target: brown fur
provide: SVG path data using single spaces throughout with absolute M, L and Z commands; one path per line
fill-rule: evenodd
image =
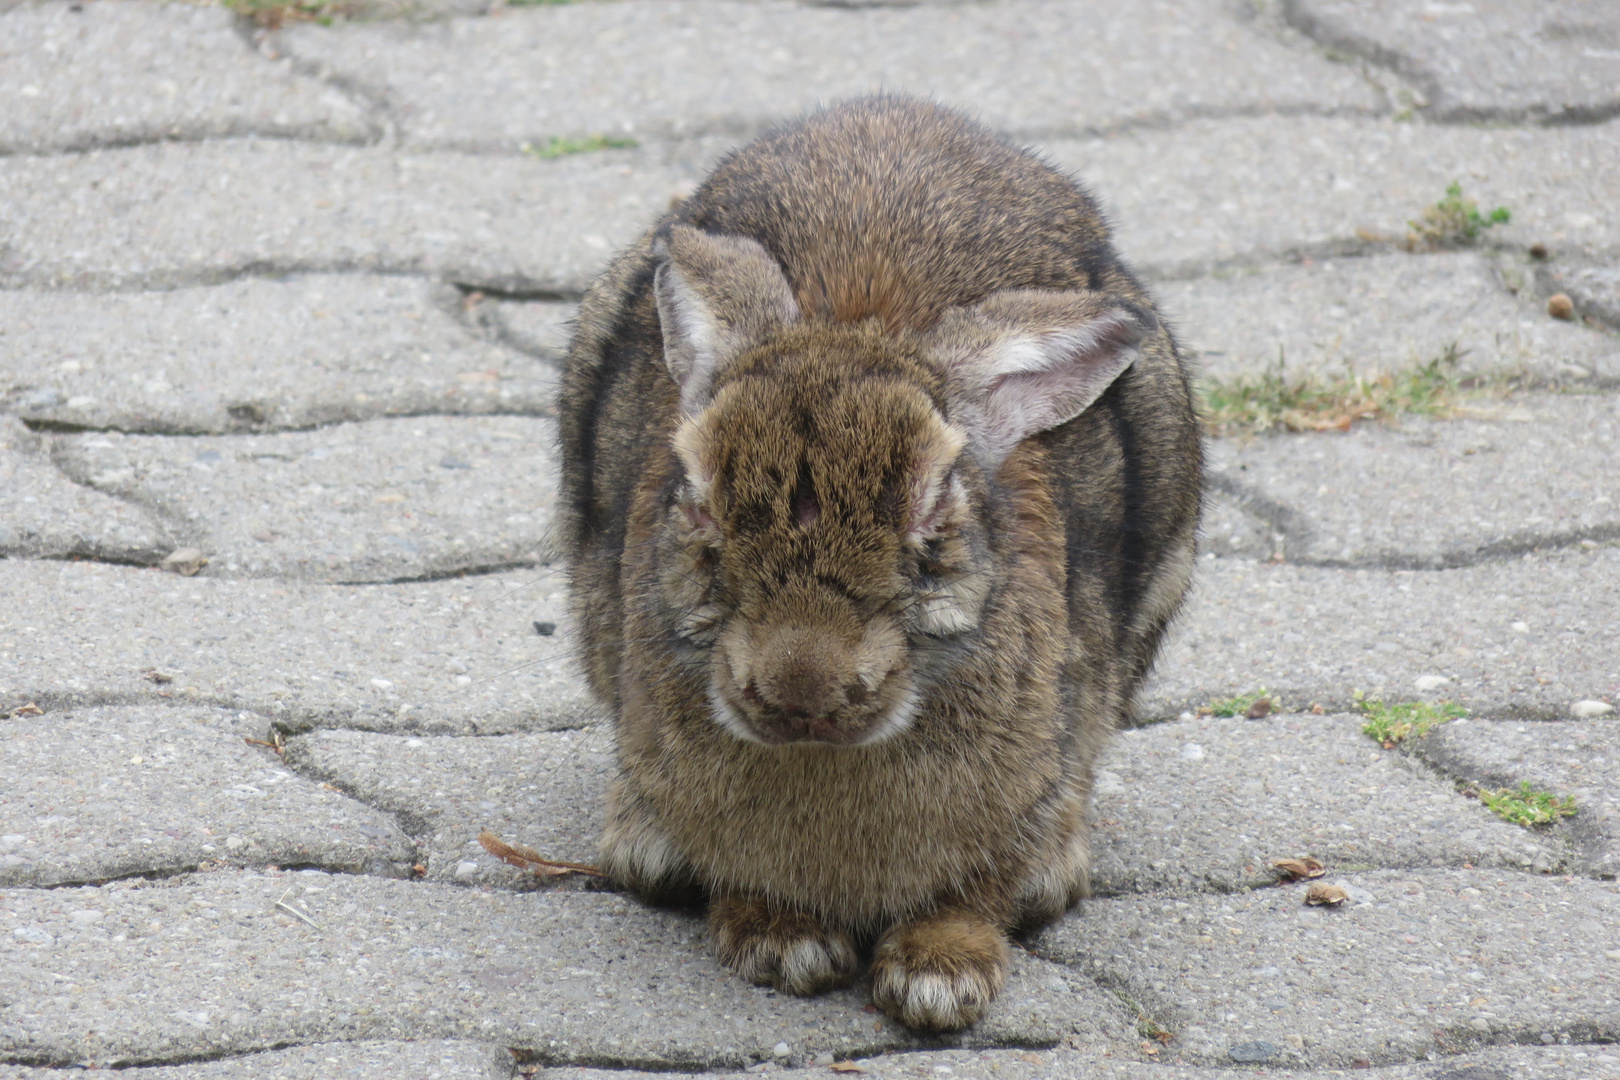
M 565 527 L 586 668 L 594 690 L 616 710 L 619 764 L 601 856 L 611 876 L 653 900 L 704 892 L 723 958 L 744 974 L 802 994 L 848 977 L 843 941 L 878 941 L 873 987 L 879 1004 L 916 1027 L 958 1027 L 975 1019 L 1005 978 L 1005 932 L 1056 918 L 1086 890 L 1087 814 L 1095 757 L 1130 705 L 1185 589 L 1199 507 L 1201 456 L 1184 367 L 1147 294 L 1114 255 L 1097 209 L 1072 181 L 954 113 L 906 98 L 870 98 L 814 114 L 732 154 L 696 193 L 617 261 L 584 300 L 561 398 Z M 1099 358 L 1028 376 L 1017 365 L 1031 352 Z M 1042 411 L 1073 398 L 1082 412 L 1048 427 Z

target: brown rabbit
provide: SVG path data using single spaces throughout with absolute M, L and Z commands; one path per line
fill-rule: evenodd
M 1131 703 L 1190 581 L 1200 503 L 1201 451 L 1185 365 L 1145 291 L 1114 253 L 1100 212 L 1073 180 L 951 110 L 915 99 L 882 95 L 816 112 L 730 154 L 700 188 L 614 263 L 584 298 L 561 395 L 566 543 L 589 680 L 616 713 L 618 762 L 600 858 L 612 878 L 651 901 L 705 897 L 720 958 L 747 978 L 805 995 L 853 980 L 869 945 L 872 999 L 907 1026 L 946 1030 L 974 1023 L 1006 979 L 1008 933 L 1052 921 L 1087 891 L 1088 805 L 1096 755 Z

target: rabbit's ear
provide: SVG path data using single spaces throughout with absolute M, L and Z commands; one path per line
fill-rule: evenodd
M 741 236 L 708 234 L 686 224 L 674 224 L 659 247 L 654 289 L 663 336 L 666 365 L 681 390 L 682 411 L 691 416 L 707 405 L 716 373 L 734 356 L 800 317 L 789 283 L 778 264 L 758 242 Z
M 1142 340 L 1157 329 L 1157 318 L 1151 311 L 1117 298 L 1091 292 L 1008 291 L 993 294 L 976 305 L 948 310 L 930 334 L 929 348 L 955 388 L 959 414 L 980 454 L 993 469 L 1024 439 L 1067 422 L 1088 408 L 1136 360 Z

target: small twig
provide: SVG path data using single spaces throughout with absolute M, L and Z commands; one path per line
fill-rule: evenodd
M 274 906 L 285 911 L 308 924 L 319 932 L 321 928 L 312 917 L 295 906 L 286 902 L 286 897 L 293 890 L 289 887 L 276 902 Z

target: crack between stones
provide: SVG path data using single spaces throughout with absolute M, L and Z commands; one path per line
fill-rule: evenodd
M 1596 126 L 1620 116 L 1620 99 L 1598 106 L 1531 107 L 1515 109 L 1452 105 L 1444 105 L 1445 91 L 1438 78 L 1409 56 L 1353 32 L 1338 31 L 1303 7 L 1301 0 L 1282 0 L 1282 16 L 1285 24 L 1325 48 L 1340 50 L 1384 70 L 1416 87 L 1426 104 L 1414 108 L 1426 121 L 1450 126 L 1491 125 L 1526 127 L 1555 127 Z
M 399 128 L 395 109 L 384 92 L 359 80 L 333 71 L 322 64 L 304 59 L 287 47 L 276 32 L 260 29 L 247 15 L 237 14 L 235 22 L 237 35 L 249 51 L 269 61 L 285 56 L 294 73 L 333 89 L 357 108 L 375 130 L 375 136 L 360 145 L 392 146 L 398 143 Z
M 552 281 L 542 281 L 519 273 L 481 277 L 452 269 L 432 273 L 408 260 L 394 262 L 347 259 L 259 259 L 222 267 L 179 267 L 127 276 L 105 271 L 83 271 L 69 278 L 48 276 L 34 279 L 23 273 L 0 279 L 0 291 L 130 294 L 164 292 L 229 284 L 240 280 L 273 279 L 318 275 L 391 276 L 446 283 L 468 295 L 476 291 L 492 299 L 522 301 L 578 302 L 584 290 Z M 1367 257 L 1405 251 L 1399 237 L 1366 238 L 1349 236 L 1308 243 L 1258 249 L 1222 258 L 1172 263 L 1135 262 L 1134 269 L 1147 282 L 1189 281 L 1233 271 L 1247 271 L 1310 261 Z M 1479 252 L 1518 252 L 1517 246 L 1488 244 L 1474 247 Z

